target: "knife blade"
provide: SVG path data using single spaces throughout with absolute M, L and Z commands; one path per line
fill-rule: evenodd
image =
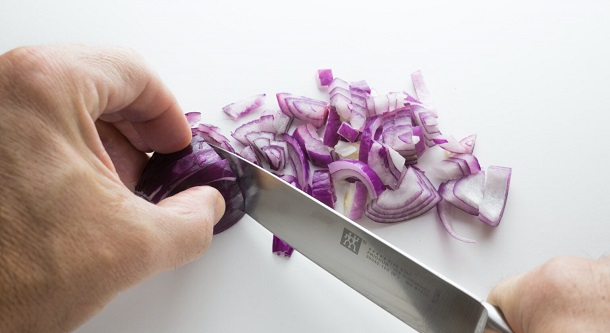
M 500 312 L 495 306 L 478 299 L 463 289 L 387 242 L 264 169 L 234 154 L 216 146 L 212 146 L 220 156 L 228 161 L 238 178 L 247 180 L 248 185 L 245 191 L 246 213 L 271 232 L 286 242 L 303 255 L 376 304 L 419 332 L 426 333 L 452 332 L 457 333 L 489 332 L 513 333 Z

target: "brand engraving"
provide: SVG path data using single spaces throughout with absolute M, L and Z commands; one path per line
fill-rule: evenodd
M 342 245 L 354 253 L 357 254 L 359 253 L 360 247 L 362 243 L 362 238 L 353 233 L 346 228 L 345 227 L 342 235 L 341 244 Z

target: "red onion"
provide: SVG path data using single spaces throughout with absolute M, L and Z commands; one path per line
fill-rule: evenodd
M 249 97 L 238 102 L 232 103 L 222 108 L 223 112 L 224 112 L 232 119 L 236 120 L 247 114 L 251 112 L 255 109 L 263 105 L 264 103 L 265 94 L 260 94 Z
M 326 87 L 330 85 L 333 79 L 332 69 L 319 69 L 317 72 L 317 77 L 319 86 L 324 87 Z
M 287 115 L 297 118 L 310 123 L 317 128 L 319 128 L 323 126 L 328 113 L 328 103 L 324 101 L 321 101 L 302 96 L 298 96 L 288 93 L 278 93 L 276 96 L 281 111 Z

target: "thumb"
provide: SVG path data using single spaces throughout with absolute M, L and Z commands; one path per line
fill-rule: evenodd
M 158 215 L 154 218 L 156 222 L 164 250 L 161 270 L 167 270 L 172 269 L 192 261 L 202 255 L 207 249 L 211 243 L 214 225 L 221 219 L 225 210 L 225 201 L 219 191 L 212 187 L 206 186 L 199 186 L 190 188 L 165 199 L 156 205 L 159 210 Z

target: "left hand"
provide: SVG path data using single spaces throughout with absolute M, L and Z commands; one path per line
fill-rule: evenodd
M 153 205 L 133 194 L 132 190 L 147 160 L 147 151 L 168 153 L 180 150 L 189 144 L 191 137 L 189 126 L 174 97 L 155 74 L 135 52 L 123 49 L 93 48 L 81 46 L 19 48 L 0 56 L 0 332 L 69 332 L 98 311 L 119 292 L 154 274 L 180 266 L 199 257 L 211 243 L 213 225 L 224 215 L 224 200 L 218 191 L 210 187 L 194 187 Z

